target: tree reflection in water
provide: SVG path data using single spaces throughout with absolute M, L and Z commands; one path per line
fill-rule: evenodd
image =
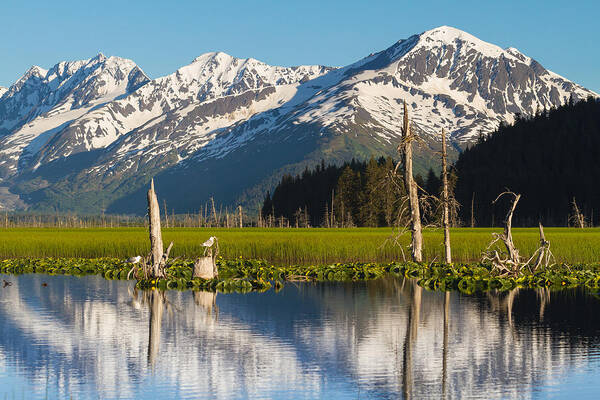
M 503 293 L 493 292 L 471 296 L 426 291 L 410 280 L 388 279 L 367 282 L 288 285 L 280 293 L 219 294 L 204 292 L 184 292 L 136 291 L 129 282 L 27 275 L 11 278 L 14 284 L 0 292 L 0 388 L 21 388 L 32 398 L 57 397 L 97 398 L 154 397 L 176 392 L 188 398 L 276 397 L 421 398 L 485 397 L 522 398 L 545 388 L 558 388 L 574 374 L 583 371 L 600 374 L 597 349 L 600 345 L 600 321 L 597 317 L 598 297 L 579 289 L 560 292 L 517 290 Z

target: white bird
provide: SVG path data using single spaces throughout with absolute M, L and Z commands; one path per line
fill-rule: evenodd
M 214 244 L 214 240 L 217 238 L 213 236 L 212 235 L 209 239 L 202 244 L 203 247 L 212 247 Z
M 207 252 L 210 248 L 210 253 L 212 257 L 212 246 L 214 245 L 215 241 L 217 238 L 213 236 L 211 236 L 208 240 L 203 243 L 202 246 L 205 247 L 204 253 L 205 257 Z
M 130 258 L 125 261 L 127 263 L 135 264 L 140 262 L 142 257 L 140 256 L 135 256 Z

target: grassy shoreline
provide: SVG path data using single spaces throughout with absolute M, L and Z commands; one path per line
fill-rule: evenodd
M 221 254 L 226 258 L 240 257 L 267 260 L 271 263 L 283 265 L 298 264 L 302 265 L 315 264 L 363 262 L 391 262 L 404 261 L 401 249 L 389 241 L 393 231 L 389 228 L 323 229 L 265 229 L 253 228 L 235 229 L 213 228 L 172 228 L 163 230 L 164 243 L 174 242 L 172 257 L 193 258 L 202 253 L 201 243 L 212 235 L 219 236 Z M 10 228 L 0 230 L 0 259 L 59 257 L 91 258 L 112 257 L 124 258 L 149 252 L 148 232 L 143 228 L 54 229 L 50 228 Z M 577 229 L 571 228 L 545 228 L 546 234 L 557 262 L 574 264 L 600 261 L 600 228 Z M 454 262 L 477 262 L 490 241 L 492 232 L 500 232 L 501 228 L 456 228 L 451 230 L 453 257 Z M 442 231 L 429 229 L 424 232 L 424 257 L 427 262 L 443 260 Z M 525 257 L 535 250 L 539 244 L 538 228 L 515 228 L 513 232 L 515 243 Z M 408 235 L 404 235 L 400 240 L 407 255 Z

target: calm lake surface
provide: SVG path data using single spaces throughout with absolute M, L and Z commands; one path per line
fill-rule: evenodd
M 0 275 L 0 399 L 210 398 L 391 398 L 600 398 L 600 298 L 594 293 L 576 289 L 557 293 L 519 290 L 502 294 L 492 293 L 473 296 L 427 292 L 411 282 L 392 278 L 369 282 L 286 285 L 280 293 L 224 294 L 181 292 L 136 292 L 131 281 L 107 281 L 100 277 L 72 277 L 37 275 L 14 276 Z M 2 288 L 2 279 L 13 283 Z

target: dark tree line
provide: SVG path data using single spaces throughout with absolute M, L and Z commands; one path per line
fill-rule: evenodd
M 306 169 L 302 174 L 295 176 L 285 175 L 272 193 L 267 193 L 262 208 L 262 217 L 266 224 L 280 226 L 281 217 L 291 226 L 313 226 L 336 227 L 368 226 L 373 227 L 394 225 L 398 223 L 401 202 L 406 193 L 401 179 L 392 179 L 395 162 L 390 158 L 372 158 L 368 161 L 353 161 L 338 165 L 325 165 L 324 161 L 314 169 Z M 426 180 L 419 175 L 414 178 L 427 193 L 438 195 L 442 180 L 430 169 Z
M 342 167 L 331 165 L 326 165 L 324 161 L 314 169 L 305 169 L 303 173 L 296 176 L 284 175 L 272 193 L 267 193 L 261 212 L 263 219 L 268 221 L 270 217 L 278 218 L 283 217 L 292 223 L 297 222 L 301 225 L 319 226 L 324 210 L 325 204 L 330 197 L 342 172 Z M 348 165 L 351 169 L 361 169 L 360 163 L 354 161 Z
M 564 226 L 573 222 L 573 199 L 588 225 L 597 225 L 600 219 L 600 101 L 590 98 L 575 104 L 570 103 L 555 109 L 540 111 L 536 116 L 526 119 L 518 117 L 512 126 L 503 125 L 489 137 L 481 137 L 475 145 L 461 153 L 455 165 L 459 176 L 455 193 L 456 198 L 462 206 L 460 211 L 463 221 L 468 222 L 471 218 L 471 203 L 473 203 L 474 217 L 477 226 L 501 225 L 506 204 L 491 205 L 497 195 L 507 188 L 523 195 L 514 217 L 514 225 L 534 226 L 540 221 L 547 226 Z

